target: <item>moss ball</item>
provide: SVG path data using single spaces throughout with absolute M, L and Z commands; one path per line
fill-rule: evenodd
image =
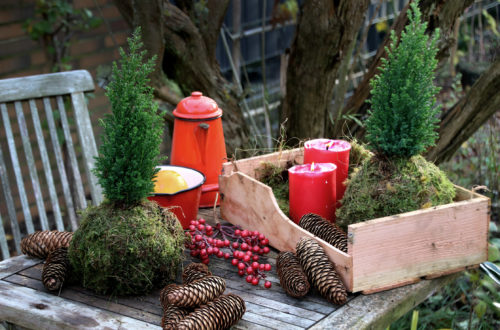
M 140 204 L 132 207 L 118 207 L 109 202 L 105 202 L 98 206 L 90 206 L 81 213 L 81 227 L 75 232 L 69 248 L 69 257 L 76 274 L 84 287 L 101 294 L 126 295 L 144 294 L 150 291 L 155 287 L 163 285 L 168 281 L 175 279 L 177 270 L 182 260 L 185 236 L 181 226 L 174 214 L 161 208 L 154 203 L 146 200 Z
M 342 201 L 342 207 L 337 210 L 337 224 L 346 230 L 348 225 L 367 220 L 416 210 L 444 204 L 451 203 L 455 195 L 455 188 L 446 176 L 437 166 L 418 155 L 408 159 L 383 160 L 373 157 L 368 161 L 363 162 L 359 168 L 355 169 L 349 179 L 346 191 Z

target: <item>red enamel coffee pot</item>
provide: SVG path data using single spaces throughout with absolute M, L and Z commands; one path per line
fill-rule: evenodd
M 201 92 L 193 92 L 190 97 L 187 97 L 180 101 L 173 113 L 175 117 L 170 163 L 173 165 L 183 166 L 195 169 L 203 173 L 206 177 L 206 181 L 202 188 L 202 193 L 200 201 L 200 207 L 212 207 L 216 199 L 216 195 L 219 189 L 218 178 L 221 172 L 223 163 L 227 157 L 222 125 L 222 111 L 213 99 L 203 96 Z

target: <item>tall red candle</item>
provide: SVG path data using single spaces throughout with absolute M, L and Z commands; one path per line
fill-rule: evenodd
M 343 197 L 346 187 L 344 183 L 348 176 L 349 156 L 351 146 L 347 141 L 326 139 L 316 139 L 305 142 L 304 147 L 304 164 L 315 162 L 322 163 L 332 163 L 337 166 L 336 183 L 336 190 L 337 194 L 336 199 L 338 208 L 340 206 L 339 202 Z
M 308 213 L 315 213 L 333 222 L 335 217 L 336 203 L 336 171 L 337 167 L 331 163 L 318 163 L 314 164 L 296 165 L 288 170 L 289 176 L 289 194 L 290 216 L 295 223 L 298 223 L 301 217 Z

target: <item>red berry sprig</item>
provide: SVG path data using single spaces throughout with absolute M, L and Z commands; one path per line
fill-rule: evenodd
M 265 236 L 257 231 L 251 231 L 234 226 L 227 226 L 219 224 L 214 227 L 207 225 L 205 219 L 200 219 L 191 221 L 187 234 L 191 240 L 186 243 L 186 248 L 190 249 L 190 256 L 200 258 L 202 263 L 209 264 L 209 259 L 211 255 L 221 258 L 228 259 L 232 257 L 231 264 L 238 268 L 238 273 L 241 277 L 246 275 L 246 281 L 254 285 L 258 285 L 261 279 L 266 279 L 265 271 L 270 271 L 272 267 L 270 264 L 259 263 L 260 256 L 269 253 L 270 249 L 268 245 L 269 241 Z M 273 284 L 269 281 L 265 281 L 264 288 L 270 288 Z

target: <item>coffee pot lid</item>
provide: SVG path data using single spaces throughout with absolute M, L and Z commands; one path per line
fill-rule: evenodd
M 222 116 L 222 111 L 214 100 L 208 97 L 203 96 L 202 92 L 196 91 L 191 93 L 191 96 L 183 99 L 179 102 L 176 108 L 173 112 L 174 116 L 178 118 L 187 119 L 203 119 L 216 118 Z

